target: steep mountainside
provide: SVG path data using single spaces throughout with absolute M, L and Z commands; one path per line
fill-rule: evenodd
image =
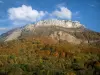
M 87 43 L 91 42 L 89 43 L 98 42 L 100 39 L 100 33 L 99 33 L 89 30 L 83 25 L 76 21 L 62 20 L 50 19 L 52 20 L 45 20 L 38 22 L 34 24 L 30 24 L 23 27 L 14 29 L 8 32 L 1 35 L 1 39 L 4 41 L 9 41 L 19 39 L 23 37 L 31 36 L 36 37 L 48 37 L 56 41 L 58 41 L 58 42 L 62 40 L 63 41 L 64 41 L 77 44 L 83 43 Z
M 44 20 L 46 21 L 41 21 L 34 24 L 26 25 L 26 26 L 14 29 L 5 33 L 0 36 L 1 37 L 0 48 L 0 75 L 100 75 L 100 33 L 95 32 L 88 29 L 78 22 L 67 21 L 61 20 Z M 71 23 L 66 23 L 69 22 Z M 61 21 L 61 25 L 60 23 Z

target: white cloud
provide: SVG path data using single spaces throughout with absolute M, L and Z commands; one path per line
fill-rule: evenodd
M 15 8 L 13 7 L 8 9 L 8 14 L 9 18 L 13 23 L 14 26 L 18 26 L 22 25 L 20 26 L 27 24 L 38 21 L 44 19 L 52 18 L 65 19 L 71 19 L 72 18 L 72 14 L 71 10 L 70 10 L 66 7 L 63 6 L 65 5 L 63 2 L 62 4 L 58 4 L 57 7 L 57 9 L 53 11 L 51 12 L 53 13 L 49 13 L 46 11 L 39 11 L 34 9 L 33 10 L 31 6 L 22 5 L 21 7 L 17 7 Z
M 58 18 L 63 19 L 71 19 L 72 17 L 72 12 L 66 7 L 62 6 L 58 8 L 61 10 L 56 9 L 58 10 L 53 11 L 52 15 Z
M 20 22 L 24 23 L 22 22 L 27 23 L 35 22 L 42 19 L 43 17 L 44 16 L 45 16 L 47 12 L 43 11 L 38 11 L 34 9 L 33 10 L 31 6 L 22 5 L 21 7 L 14 8 L 10 8 L 8 9 L 9 19 L 15 22 L 14 23 L 14 24 L 18 22 L 19 24 L 19 22 L 22 23 Z
M 0 3 L 4 3 L 4 2 L 0 0 Z
M 7 30 L 7 28 L 0 28 L 0 32 L 1 31 Z

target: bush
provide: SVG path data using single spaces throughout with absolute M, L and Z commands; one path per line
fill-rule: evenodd
M 15 55 L 11 55 L 7 58 L 10 59 L 15 59 L 16 56 Z

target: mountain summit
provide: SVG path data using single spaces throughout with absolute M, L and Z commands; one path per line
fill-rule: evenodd
M 81 24 L 79 24 L 81 23 L 77 21 L 65 20 L 61 20 L 53 19 L 49 19 L 51 20 L 47 20 L 41 21 L 36 23 L 36 26 L 58 26 L 66 28 L 74 28 L 85 27 Z
M 8 32 L 3 34 L 0 36 L 1 40 L 5 41 L 5 42 L 13 40 L 19 39 L 23 37 L 30 37 L 28 36 L 35 38 L 46 37 L 51 39 L 57 43 L 57 42 L 61 41 L 65 41 L 71 43 L 77 44 L 84 43 L 88 43 L 95 42 L 100 40 L 100 33 L 95 32 L 87 29 L 84 25 L 80 24 L 80 22 L 76 21 L 64 20 L 50 19 L 51 20 L 46 20 L 40 21 L 34 24 L 30 24 L 23 27 L 14 29 L 9 31 Z

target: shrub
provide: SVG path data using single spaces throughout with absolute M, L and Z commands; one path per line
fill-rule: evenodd
M 15 59 L 16 56 L 15 55 L 11 55 L 7 58 L 10 59 Z

